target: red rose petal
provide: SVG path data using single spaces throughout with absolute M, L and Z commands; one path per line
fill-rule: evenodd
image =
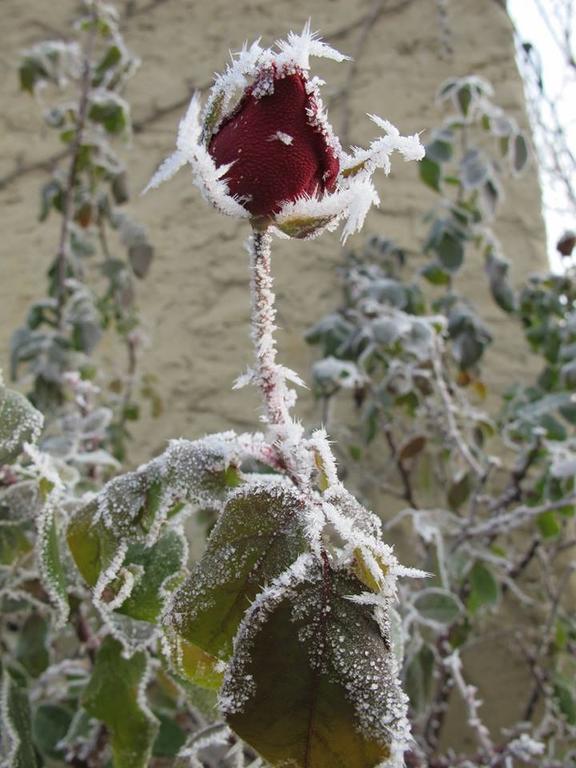
M 320 195 L 333 189 L 339 170 L 339 161 L 320 129 L 311 125 L 308 110 L 317 108 L 313 99 L 306 91 L 306 82 L 302 74 L 298 73 L 274 80 L 274 93 L 256 99 L 249 90 L 236 109 L 223 123 L 209 145 L 209 150 L 218 166 L 234 162 L 225 177 L 231 195 L 241 198 L 246 209 L 256 216 L 270 216 L 278 212 L 283 203 L 294 200 L 303 195 Z M 289 145 L 278 138 L 278 132 L 291 137 L 292 141 Z

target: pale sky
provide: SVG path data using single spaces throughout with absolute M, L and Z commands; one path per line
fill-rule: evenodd
M 566 128 L 572 153 L 576 156 L 576 72 L 572 71 L 570 77 L 566 79 L 567 68 L 562 55 L 552 33 L 543 20 L 540 9 L 552 14 L 555 9 L 564 6 L 565 0 L 508 0 L 509 11 L 523 42 L 530 42 L 539 53 L 542 64 L 542 74 L 545 90 L 553 99 L 563 124 Z M 556 271 L 561 270 L 561 261 L 554 246 L 565 230 L 576 229 L 576 211 L 572 210 L 561 191 L 554 189 L 543 177 L 544 210 L 547 228 L 548 246 L 551 267 Z M 572 29 L 573 45 L 576 38 L 576 28 Z M 576 189 L 576 178 L 573 185 Z

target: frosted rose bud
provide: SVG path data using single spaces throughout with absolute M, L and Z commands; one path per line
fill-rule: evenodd
M 224 177 L 230 193 L 238 199 L 253 216 L 270 217 L 280 212 L 283 204 L 303 198 L 318 198 L 334 190 L 340 165 L 337 153 L 315 120 L 318 110 L 314 95 L 306 91 L 307 81 L 302 73 L 279 75 L 274 71 L 264 73 L 246 92 L 238 106 L 222 123 L 210 141 L 208 149 L 218 166 L 232 164 Z M 265 95 L 258 95 L 262 88 Z
M 380 202 L 371 177 L 378 167 L 390 171 L 390 155 L 397 149 L 407 160 L 423 158 L 424 151 L 418 136 L 402 137 L 394 126 L 374 115 L 369 116 L 386 134 L 373 141 L 368 149 L 355 148 L 349 153 L 344 151 L 327 119 L 319 91 L 322 81 L 309 75 L 309 56 L 325 57 L 340 62 L 348 58 L 319 40 L 307 24 L 300 36 L 290 32 L 286 41 L 279 41 L 274 48 L 264 49 L 256 42 L 235 55 L 224 73 L 217 76 L 202 114 L 196 95 L 179 127 L 176 152 L 163 163 L 148 185 L 147 190 L 157 186 L 187 163 L 192 167 L 194 182 L 208 201 L 224 214 L 251 219 L 254 225 L 271 227 L 278 232 L 291 237 L 313 237 L 328 229 L 333 229 L 344 219 L 343 239 L 360 229 L 370 207 Z

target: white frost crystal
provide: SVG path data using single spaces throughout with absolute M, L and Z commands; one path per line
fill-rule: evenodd
M 344 151 L 328 120 L 320 94 L 321 79 L 309 76 L 310 57 L 323 57 L 339 62 L 350 59 L 322 41 L 307 22 L 301 34 L 290 32 L 285 40 L 276 41 L 276 48 L 261 48 L 259 39 L 232 56 L 232 60 L 223 74 L 217 75 L 202 115 L 198 97 L 194 96 L 178 130 L 177 149 L 159 168 L 144 191 L 154 188 L 171 177 L 187 163 L 191 166 L 195 183 L 205 199 L 221 212 L 231 216 L 249 219 L 250 213 L 243 204 L 249 201 L 231 196 L 225 178 L 232 165 L 217 166 L 209 150 L 210 141 L 246 93 L 258 101 L 274 94 L 275 82 L 284 77 L 298 73 L 304 80 L 310 106 L 306 111 L 308 124 L 323 136 L 339 167 L 339 172 L 333 189 L 286 200 L 268 219 L 273 231 L 282 236 L 315 237 L 327 230 L 333 230 L 344 219 L 342 240 L 359 231 L 371 206 L 379 204 L 379 198 L 371 178 L 376 169 L 382 168 L 387 175 L 390 171 L 390 155 L 397 150 L 407 160 L 421 160 L 425 155 L 418 135 L 405 137 L 389 122 L 375 115 L 368 116 L 386 135 L 373 141 L 368 149 L 354 147 L 350 154 Z M 280 129 L 268 137 L 268 141 L 283 143 L 290 151 L 295 137 Z

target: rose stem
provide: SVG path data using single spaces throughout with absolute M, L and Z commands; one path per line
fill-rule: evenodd
M 267 422 L 271 425 L 286 425 L 291 422 L 287 397 L 286 383 L 281 367 L 276 362 L 277 349 L 274 337 L 276 310 L 274 305 L 275 299 L 271 269 L 271 246 L 272 236 L 267 229 L 260 230 L 254 229 L 248 241 L 248 249 L 251 259 L 251 334 L 255 349 L 256 363 L 256 378 L 263 397 Z

